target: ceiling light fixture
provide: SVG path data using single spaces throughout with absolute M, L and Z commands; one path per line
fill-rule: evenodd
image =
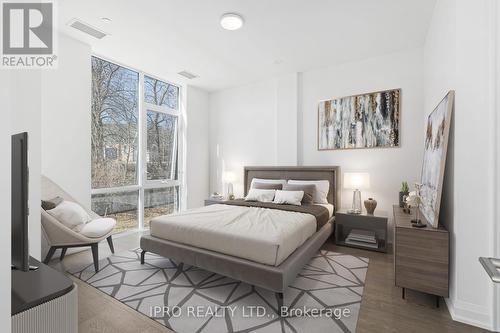
M 113 20 L 111 18 L 107 17 L 101 17 L 101 20 L 106 22 L 110 22 Z
M 244 21 L 242 16 L 238 14 L 234 13 L 227 13 L 223 14 L 220 20 L 221 27 L 227 30 L 236 30 L 240 29 L 243 25 Z

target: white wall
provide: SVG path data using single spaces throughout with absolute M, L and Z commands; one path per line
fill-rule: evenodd
M 11 261 L 11 172 L 11 158 L 4 158 L 0 160 L 0 210 L 3 223 L 0 223 L 0 251 L 3 255 L 0 258 L 0 331 L 5 332 L 10 332 L 10 326 L 11 320 L 10 316 L 11 310 L 11 271 L 10 267 Z M 10 119 L 12 110 L 11 107 L 11 71 L 4 71 L 0 77 L 0 110 L 2 110 L 2 121 L 0 121 L 0 152 L 1 156 L 11 156 L 11 123 Z
M 205 200 L 209 194 L 209 135 L 208 124 L 209 120 L 208 99 L 208 92 L 191 86 L 187 86 L 187 104 L 186 108 L 187 120 L 186 134 L 187 138 L 186 167 L 187 208 L 191 208 L 203 206 Z
M 292 74 L 281 76 L 276 79 L 276 164 L 283 166 L 292 165 L 297 165 L 298 157 L 297 145 L 299 144 L 298 139 L 298 123 L 297 118 L 299 106 L 299 88 L 298 84 L 299 80 L 299 73 L 292 73 Z
M 250 85 L 212 93 L 209 98 L 210 112 L 210 190 L 225 193 L 226 189 L 222 185 L 223 180 L 222 176 L 224 171 L 234 172 L 237 178 L 234 184 L 235 195 L 239 196 L 243 195 L 243 167 L 249 165 L 276 165 L 276 84 L 276 80 L 272 79 Z
M 401 180 L 416 181 L 419 177 L 423 147 L 423 58 L 421 48 L 408 51 L 323 69 L 273 79 L 246 86 L 215 92 L 210 95 L 211 190 L 221 190 L 221 173 L 223 169 L 237 172 L 238 178 L 235 187 L 237 196 L 243 193 L 243 166 L 248 165 L 340 165 L 343 171 L 365 171 L 370 173 L 372 189 L 362 194 L 364 198 L 370 195 L 378 200 L 380 209 L 391 213 L 393 203 L 397 203 Z M 317 151 L 317 104 L 318 100 L 392 88 L 402 88 L 401 148 L 359 150 Z M 344 205 L 350 205 L 352 193 L 344 190 L 342 201 Z M 286 150 L 284 154 L 277 151 L 282 149 Z
M 494 177 L 494 153 L 493 149 L 494 115 L 497 111 L 491 104 L 490 78 L 494 73 L 490 63 L 490 27 L 488 6 L 491 1 L 479 0 L 474 2 L 459 0 L 457 4 L 457 46 L 456 108 L 455 119 L 455 215 L 454 226 L 455 232 L 456 298 L 453 302 L 455 315 L 487 327 L 492 328 L 492 317 L 493 287 L 491 281 L 477 261 L 479 256 L 491 256 L 493 236 L 491 225 L 495 223 L 493 194 L 495 190 L 491 181 Z M 472 171 L 482 177 L 469 177 Z M 477 210 L 472 207 L 485 207 Z M 470 117 L 472 111 L 474 116 Z
M 44 71 L 42 75 L 42 113 L 41 122 L 42 132 L 41 136 L 42 140 L 42 173 L 54 181 L 85 206 L 90 207 L 91 171 L 91 144 L 90 140 L 91 124 L 91 51 L 90 46 L 64 35 L 60 34 L 58 52 L 58 69 Z
M 499 241 L 495 237 L 495 225 L 498 213 L 495 208 L 498 189 L 492 180 L 497 178 L 499 169 L 495 170 L 495 116 L 496 112 L 495 85 L 497 78 L 494 65 L 494 54 L 496 48 L 494 36 L 495 30 L 494 20 L 498 17 L 495 7 L 495 2 L 490 0 L 470 1 L 439 0 L 436 5 L 424 48 L 425 60 L 425 115 L 428 115 L 448 90 L 455 89 L 456 97 L 450 150 L 448 156 L 442 205 L 443 209 L 440 217 L 450 230 L 451 242 L 450 251 L 451 255 L 450 298 L 446 301 L 453 319 L 492 330 L 494 326 L 494 310 L 499 300 L 494 297 L 493 284 L 478 262 L 478 256 L 494 256 L 494 244 Z
M 425 112 L 423 113 L 425 122 L 428 115 L 449 90 L 455 89 L 456 75 L 456 7 L 455 0 L 437 0 L 426 38 L 424 50 L 424 102 Z
M 495 130 L 496 137 L 495 140 L 495 166 L 496 164 L 495 172 L 496 178 L 495 187 L 496 191 L 495 195 L 496 201 L 493 205 L 497 208 L 496 211 L 495 219 L 497 222 L 500 215 L 499 209 L 500 205 L 500 193 L 498 193 L 500 186 L 500 134 Z M 494 71 L 496 75 L 495 83 L 496 87 L 495 92 L 495 101 L 494 105 L 498 106 L 500 99 L 500 24 L 496 24 L 496 37 L 495 41 L 496 45 L 495 50 L 496 56 L 494 60 L 494 64 L 495 66 Z M 500 284 L 495 284 L 493 297 L 494 301 L 493 305 L 494 329 L 500 332 Z M 493 237 L 494 257 L 500 258 L 500 223 L 493 221 L 494 232 L 492 233 Z M 495 19 L 500 18 L 500 7 L 497 2 L 496 4 L 491 12 Z M 495 113 L 496 117 L 495 123 L 496 129 L 500 128 L 500 116 Z

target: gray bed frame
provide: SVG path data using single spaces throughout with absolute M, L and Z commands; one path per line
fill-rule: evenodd
M 283 292 L 294 280 L 303 267 L 317 252 L 333 232 L 334 216 L 326 224 L 290 255 L 287 259 L 277 266 L 266 265 L 249 260 L 217 252 L 174 242 L 149 235 L 143 235 L 140 240 L 141 254 L 141 264 L 144 264 L 146 252 L 150 252 L 222 275 L 276 292 L 278 303 L 278 313 L 283 305 Z M 330 188 L 327 198 L 329 203 L 334 205 L 335 211 L 340 205 L 339 179 L 340 175 L 339 167 L 333 166 L 326 167 L 244 167 L 244 182 L 245 196 L 248 191 L 253 178 L 275 179 L 316 180 L 329 180 Z

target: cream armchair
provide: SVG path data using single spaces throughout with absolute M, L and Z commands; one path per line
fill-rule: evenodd
M 90 246 L 92 250 L 93 260 L 96 273 L 99 269 L 98 260 L 98 243 L 106 238 L 112 253 L 114 253 L 114 249 L 112 239 L 112 233 L 117 221 L 110 219 L 97 221 L 91 221 L 86 224 L 80 232 L 76 232 L 64 225 L 48 213 L 42 207 L 41 212 L 41 219 L 42 231 L 49 244 L 50 248 L 44 261 L 47 264 L 51 259 L 56 249 L 61 249 L 60 260 L 63 260 L 68 248 Z M 42 176 L 41 183 L 41 196 L 42 200 L 49 200 L 57 196 L 69 201 L 78 203 L 75 199 L 47 177 Z M 92 218 L 98 219 L 100 216 L 82 205 L 81 205 Z

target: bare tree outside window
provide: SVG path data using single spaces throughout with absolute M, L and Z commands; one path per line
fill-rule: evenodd
M 158 112 L 148 111 L 147 114 L 147 180 L 177 179 L 177 165 L 176 161 L 177 143 L 177 117 L 167 114 Z
M 161 106 L 166 106 L 172 109 L 178 110 L 179 92 L 179 87 L 152 78 L 148 76 L 144 76 L 144 94 L 145 102 Z
M 151 219 L 160 215 L 169 214 L 178 211 L 181 187 L 178 181 L 178 130 L 179 98 L 180 88 L 176 86 L 102 59 L 92 56 L 92 68 L 91 141 L 92 149 L 91 162 L 92 208 L 98 215 L 116 218 L 117 222 L 116 232 L 137 228 L 142 219 L 142 226 L 147 228 Z M 139 172 L 148 176 L 138 178 Z M 139 128 L 139 119 L 144 126 Z M 139 86 L 139 80 L 145 81 Z M 145 212 L 141 217 L 140 212 Z
M 92 188 L 114 187 L 137 184 L 137 153 L 138 131 L 138 94 L 139 74 L 133 71 L 96 57 L 92 57 L 92 134 L 91 138 L 92 150 Z

